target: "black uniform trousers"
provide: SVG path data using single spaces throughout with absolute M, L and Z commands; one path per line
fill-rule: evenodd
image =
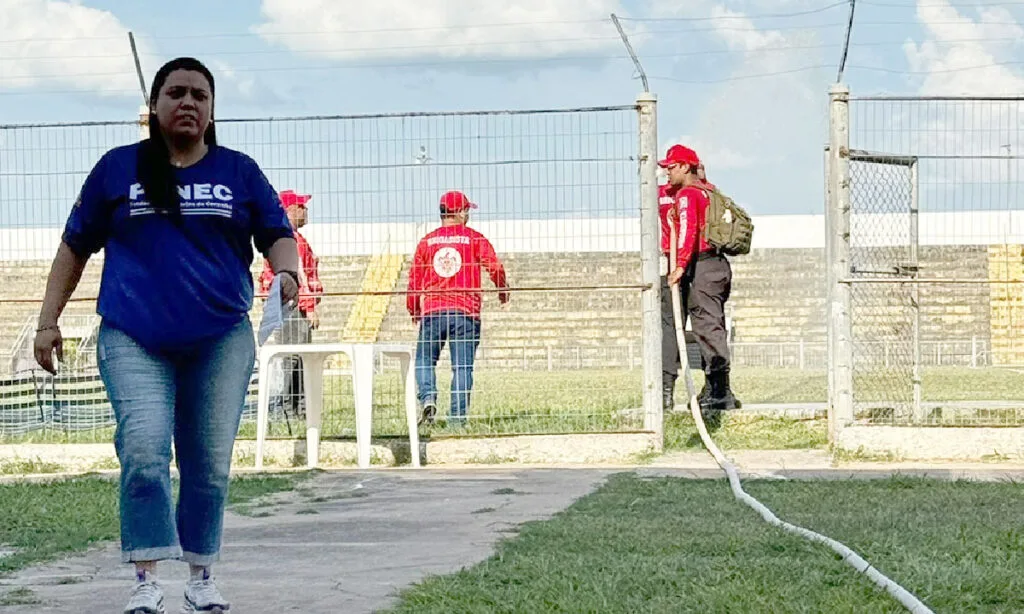
M 709 374 L 728 372 L 730 365 L 730 357 L 724 307 L 731 293 L 732 272 L 730 263 L 725 256 L 712 252 L 704 252 L 697 257 L 694 268 L 692 286 L 688 296 L 688 308 L 693 334 L 697 341 L 701 353 L 704 371 Z

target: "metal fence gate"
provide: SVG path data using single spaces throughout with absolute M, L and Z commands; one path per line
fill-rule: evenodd
M 1024 426 L 1024 240 L 1024 201 L 1019 190 L 1024 147 L 1024 96 L 969 97 L 851 96 L 845 85 L 835 85 L 830 94 L 830 135 L 826 158 L 826 240 L 828 287 L 828 375 L 831 432 L 851 424 L 901 426 Z
M 853 365 L 853 396 L 855 416 L 900 418 L 920 417 L 920 317 L 918 284 L 905 282 L 916 279 L 919 268 L 918 255 L 917 159 L 913 158 L 854 150 L 849 155 L 850 182 L 849 197 L 850 234 L 849 248 Z

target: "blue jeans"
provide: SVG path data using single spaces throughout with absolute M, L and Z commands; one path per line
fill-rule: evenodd
M 116 417 L 115 448 L 121 465 L 120 498 L 121 549 L 123 562 L 181 559 L 193 565 L 209 565 L 218 560 L 221 541 L 232 454 L 255 357 L 255 338 L 248 317 L 222 336 L 172 352 L 152 353 L 122 331 L 101 323 L 97 344 L 98 366 Z M 170 468 L 172 439 L 180 478 L 179 500 L 176 511 L 173 501 Z
M 436 403 L 437 395 L 435 369 L 444 345 L 448 341 L 453 373 L 451 392 L 450 416 L 453 423 L 462 424 L 467 416 L 473 381 L 473 369 L 476 351 L 480 342 L 481 323 L 479 319 L 470 317 L 458 310 L 429 313 L 421 320 L 416 353 L 416 379 L 420 403 Z

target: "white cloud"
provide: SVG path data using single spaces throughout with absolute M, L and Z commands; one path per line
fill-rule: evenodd
M 702 38 L 690 41 L 686 48 L 727 49 L 732 53 L 678 62 L 672 77 L 688 83 L 681 87 L 684 98 L 669 101 L 665 94 L 661 95 L 663 111 L 669 103 L 688 109 L 682 119 L 674 117 L 671 125 L 659 121 L 661 134 L 685 134 L 680 140 L 696 149 L 707 167 L 709 179 L 755 213 L 771 211 L 814 212 L 822 210 L 821 183 L 822 148 L 827 137 L 827 96 L 829 80 L 827 73 L 819 69 L 801 70 L 815 65 L 831 63 L 819 49 L 793 49 L 821 44 L 817 34 L 812 29 L 795 29 L 789 20 L 786 29 L 761 28 L 749 15 L 719 2 L 702 1 L 673 9 L 666 8 L 659 16 L 697 18 L 701 21 L 682 24 L 680 29 L 701 28 Z M 675 84 L 665 80 L 657 85 L 666 88 Z
M 664 140 L 659 149 L 659 156 L 664 156 L 670 146 L 677 144 L 681 144 L 692 149 L 697 152 L 709 173 L 747 168 L 755 164 L 756 159 L 740 151 L 731 149 L 723 145 L 720 141 L 703 136 L 698 136 L 686 134 L 674 139 Z
M 377 0 L 360 4 L 357 10 L 352 10 L 351 3 L 334 0 L 263 0 L 261 9 L 266 21 L 253 29 L 269 42 L 282 45 L 297 53 L 339 60 L 374 59 L 541 58 L 600 53 L 623 49 L 608 15 L 613 12 L 623 14 L 619 0 L 507 0 L 502 3 L 477 0 Z
M 216 79 L 218 100 L 223 105 L 227 97 L 231 103 L 242 102 L 249 103 L 258 102 L 261 107 L 266 107 L 280 105 L 290 98 L 286 92 L 277 90 L 269 85 L 266 81 L 255 76 L 251 73 L 240 73 L 230 64 L 221 60 L 213 59 L 206 64 Z
M 756 29 L 752 21 L 742 13 L 732 10 L 720 5 L 711 6 L 710 15 L 716 25 L 715 34 L 733 50 L 752 52 L 785 44 L 786 38 L 778 31 Z
M 1002 54 L 1014 45 L 1004 39 L 1024 40 L 1024 29 L 1007 10 L 999 6 L 980 10 L 976 19 L 963 15 L 949 1 L 919 0 L 917 8 L 917 18 L 927 34 L 927 39 L 920 43 L 910 40 L 905 43 L 904 48 L 911 71 L 928 73 L 921 84 L 921 93 L 925 95 L 1012 95 L 1024 93 L 1024 77 L 1009 66 L 998 65 Z
M 0 89 L 11 90 L 34 88 L 42 85 L 68 87 L 108 95 L 141 94 L 130 50 L 126 27 L 110 12 L 84 6 L 80 3 L 54 0 L 0 0 L 0 30 L 3 40 L 0 44 Z M 146 42 L 135 37 L 141 55 L 149 49 Z
M 921 72 L 919 94 L 929 96 L 1018 96 L 1024 94 L 1024 75 L 1017 66 L 1005 63 L 1020 58 L 1014 51 L 1024 37 L 1024 28 L 1011 13 L 1000 7 L 978 9 L 973 17 L 961 12 L 947 0 L 918 0 L 916 15 L 926 35 L 921 42 L 907 41 L 904 47 L 910 70 Z M 995 101 L 959 101 L 930 105 L 926 114 L 920 105 L 905 105 L 891 110 L 887 123 L 908 126 L 909 148 L 912 153 L 963 157 L 954 162 L 930 161 L 922 165 L 921 183 L 945 188 L 970 183 L 975 191 L 960 197 L 986 207 L 1006 198 L 997 192 L 985 191 L 1018 177 L 1020 162 L 988 159 L 979 156 L 1004 156 L 1008 144 L 1014 156 L 1024 154 L 1024 140 L 1019 129 L 1020 103 Z M 935 193 L 932 200 L 954 202 L 951 195 Z

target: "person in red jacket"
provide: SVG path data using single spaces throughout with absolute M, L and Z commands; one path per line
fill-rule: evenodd
M 482 293 L 481 289 L 482 269 L 486 269 L 494 285 L 500 290 L 507 289 L 506 272 L 490 241 L 479 232 L 468 227 L 469 211 L 478 207 L 461 192 L 449 191 L 440 197 L 440 227 L 424 236 L 417 245 L 409 275 L 407 308 L 414 321 L 419 325 L 415 372 L 419 399 L 423 413 L 421 422 L 433 423 L 437 412 L 435 368 L 444 345 L 448 341 L 453 373 L 449 421 L 454 427 L 463 425 L 467 417 L 472 386 L 475 355 L 480 342 Z M 502 305 L 509 302 L 509 292 L 501 291 L 498 296 Z
M 662 282 L 662 361 L 663 407 L 666 412 L 674 411 L 674 390 L 685 348 L 678 348 L 672 304 L 672 291 L 679 292 L 684 328 L 700 229 L 702 225 L 701 216 L 706 209 L 708 202 L 707 195 L 699 188 L 700 180 L 695 172 L 701 160 L 693 150 L 678 144 L 669 148 L 665 158 L 658 163 L 666 172 L 669 182 L 660 190 L 659 211 L 661 220 Z M 670 253 L 671 226 L 675 226 L 677 234 L 677 249 L 675 254 Z
M 299 263 L 298 273 L 299 289 L 297 308 L 291 312 L 276 335 L 277 342 L 284 344 L 306 344 L 312 342 L 312 331 L 318 329 L 320 323 L 317 308 L 322 299 L 324 289 L 319 277 L 318 268 L 319 261 L 305 237 L 298 231 L 307 224 L 307 205 L 313 196 L 296 193 L 292 190 L 283 190 L 278 196 L 292 226 L 298 249 Z M 284 399 L 274 399 L 271 404 L 285 410 L 291 409 L 293 416 L 304 417 L 304 385 L 302 373 L 302 359 L 298 356 L 289 356 L 282 359 L 285 376 Z M 267 296 L 275 274 L 269 262 L 265 260 L 259 286 L 259 295 Z M 288 407 L 284 407 L 286 400 Z

